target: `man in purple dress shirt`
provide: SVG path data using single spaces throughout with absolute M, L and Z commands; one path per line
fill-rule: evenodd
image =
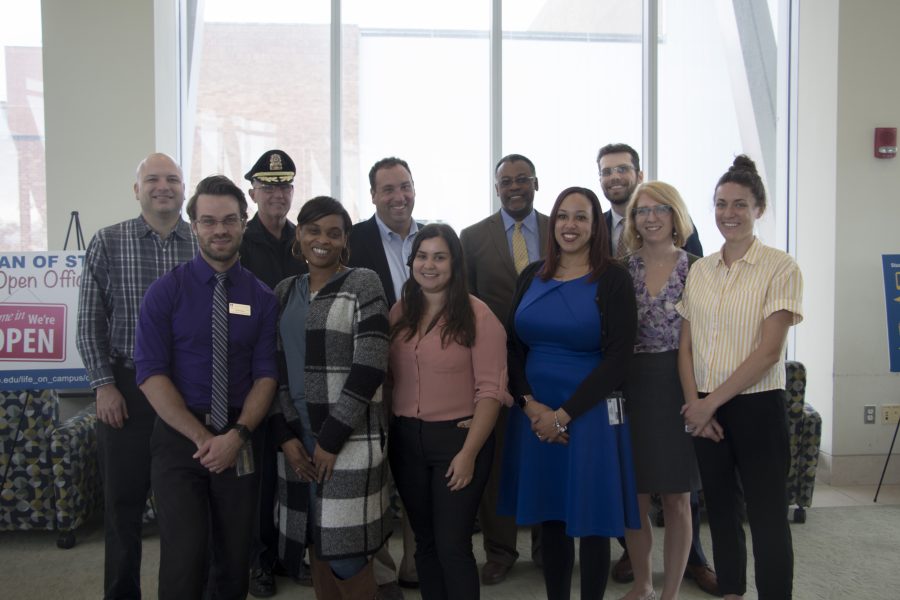
M 136 381 L 158 415 L 151 439 L 151 476 L 158 509 L 160 536 L 159 598 L 200 598 L 206 579 L 208 561 L 210 568 L 210 597 L 244 598 L 249 586 L 250 544 L 258 478 L 253 472 L 251 433 L 267 413 L 276 387 L 275 334 L 277 303 L 269 288 L 238 263 L 238 251 L 246 224 L 247 204 L 242 191 L 224 176 L 211 176 L 200 182 L 186 209 L 201 252 L 192 260 L 172 270 L 150 286 L 142 302 L 135 343 Z M 217 382 L 226 379 L 222 395 L 228 406 L 217 412 L 213 402 L 213 318 L 214 292 L 219 274 L 226 274 L 227 311 L 222 320 L 227 322 L 227 368 L 217 371 Z

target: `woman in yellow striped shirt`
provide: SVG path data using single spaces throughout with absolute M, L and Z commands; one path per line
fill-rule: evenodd
M 715 193 L 715 220 L 725 242 L 720 251 L 696 262 L 688 277 L 682 300 L 676 307 L 683 318 L 679 354 L 679 369 L 685 400 L 685 431 L 693 435 L 711 530 L 719 586 L 726 599 L 740 599 L 746 591 L 746 546 L 739 507 L 742 489 L 753 542 L 757 591 L 760 599 L 791 598 L 794 556 L 787 514 L 786 481 L 790 459 L 784 399 L 785 392 L 784 347 L 789 327 L 801 321 L 802 276 L 794 260 L 784 252 L 764 245 L 754 235 L 754 223 L 766 211 L 766 192 L 752 160 L 742 154 L 718 181 Z

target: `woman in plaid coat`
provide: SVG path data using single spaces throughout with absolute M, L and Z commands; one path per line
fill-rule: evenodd
M 367 269 L 347 269 L 347 240 L 351 225 L 349 215 L 337 200 L 319 196 L 305 203 L 299 214 L 295 252 L 307 261 L 310 273 L 289 278 L 276 285 L 275 293 L 280 303 L 279 349 L 283 358 L 281 383 L 277 401 L 273 403 L 273 428 L 283 453 L 279 455 L 279 496 L 278 500 L 279 552 L 288 572 L 295 572 L 304 548 L 310 542 L 313 580 L 317 598 L 374 598 L 377 591 L 370 558 L 389 536 L 386 437 L 381 391 L 388 355 L 388 326 L 386 300 L 377 274 Z

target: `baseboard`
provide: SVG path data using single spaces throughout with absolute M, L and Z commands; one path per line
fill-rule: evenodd
M 831 455 L 820 451 L 817 473 L 817 478 L 831 486 L 862 485 L 876 485 L 879 481 L 885 466 L 886 455 Z M 894 455 L 889 462 L 884 477 L 884 484 L 900 484 L 900 456 Z

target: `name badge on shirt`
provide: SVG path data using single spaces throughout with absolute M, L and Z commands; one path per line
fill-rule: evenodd
M 229 312 L 230 314 L 246 316 L 251 316 L 251 306 L 249 305 L 237 303 L 229 303 Z
M 624 398 L 621 391 L 614 391 L 606 398 L 607 404 L 609 424 L 612 425 L 621 425 L 624 421 Z

